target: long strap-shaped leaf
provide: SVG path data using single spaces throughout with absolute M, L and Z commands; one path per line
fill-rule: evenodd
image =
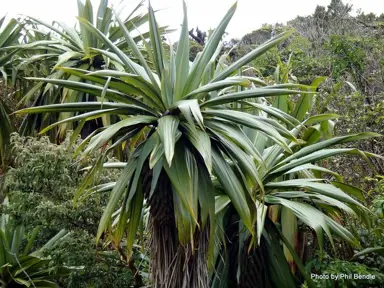
M 162 74 L 165 67 L 164 66 L 165 54 L 158 26 L 153 9 L 150 3 L 149 4 L 149 9 L 148 7 L 149 15 L 149 20 L 150 36 L 154 61 L 155 67 L 158 75 L 161 80 L 162 78 Z
M 33 113 L 56 112 L 77 112 L 90 111 L 101 110 L 101 108 L 110 109 L 122 109 L 126 110 L 130 114 L 145 114 L 149 115 L 156 116 L 149 111 L 139 106 L 128 104 L 108 102 L 102 104 L 99 102 L 77 102 L 75 103 L 68 103 L 54 104 L 27 108 L 14 112 L 15 114 L 20 113 L 20 114 Z
M 131 157 L 119 178 L 116 183 L 111 193 L 110 198 L 99 223 L 96 239 L 99 240 L 102 234 L 109 226 L 111 217 L 115 209 L 123 194 L 127 189 L 128 184 L 135 170 L 135 168 L 139 151 L 138 151 Z
M 305 147 L 292 155 L 283 160 L 280 164 L 286 163 L 292 161 L 290 160 L 296 159 L 300 157 L 305 156 L 313 152 L 335 145 L 340 144 L 367 139 L 375 137 L 381 137 L 381 135 L 376 133 L 370 132 L 364 132 L 362 133 L 361 133 L 349 135 L 337 137 L 317 143 L 316 144 Z
M 175 85 L 174 89 L 175 93 L 174 101 L 177 101 L 181 99 L 184 87 L 186 82 L 188 78 L 189 70 L 189 42 L 188 25 L 187 10 L 185 1 L 183 1 L 184 17 L 177 48 L 175 60 L 176 68 L 176 78 Z
M 194 64 L 186 82 L 183 92 L 183 96 L 188 94 L 199 87 L 204 71 L 208 65 L 212 57 L 216 51 L 227 27 L 235 12 L 237 7 L 237 3 L 235 3 L 229 10 L 210 37 L 201 54 Z
M 41 78 L 36 78 L 28 77 L 25 79 L 39 81 L 56 85 L 58 85 L 74 90 L 91 94 L 92 95 L 101 96 L 103 91 L 103 87 L 92 84 L 85 83 L 81 82 L 57 79 Z M 145 108 L 149 111 L 153 110 L 141 101 L 135 98 L 123 93 L 116 90 L 110 89 L 106 90 L 105 98 L 113 101 L 125 103 L 129 104 L 133 103 L 138 106 Z
M 215 98 L 202 103 L 200 107 L 210 107 L 233 102 L 249 98 L 265 97 L 272 96 L 278 96 L 291 95 L 303 93 L 302 91 L 298 91 L 286 89 L 270 89 L 263 87 L 265 88 L 259 88 L 251 89 L 239 92 L 229 93 Z
M 220 89 L 238 85 L 239 86 L 247 86 L 251 83 L 248 79 L 241 77 L 231 77 L 233 78 L 228 78 L 224 80 L 206 84 L 206 85 L 202 86 L 195 90 L 194 90 L 187 95 L 183 97 L 184 99 L 193 98 L 199 99 L 207 93 L 213 91 L 220 90 Z M 196 94 L 200 94 L 201 95 L 196 95 Z M 191 96 L 196 96 L 194 97 Z
M 121 79 L 113 78 L 113 81 L 110 81 L 108 86 L 121 92 L 125 93 L 129 95 L 133 95 L 142 96 L 148 104 L 152 105 L 158 109 L 163 109 L 164 107 L 159 94 L 154 90 L 152 85 L 141 77 L 141 76 L 119 71 L 109 70 L 102 70 L 94 72 L 88 73 L 90 71 L 73 68 L 62 68 L 60 69 L 72 75 L 75 75 L 82 78 L 105 86 L 108 78 L 109 77 L 117 77 Z M 103 76 L 107 78 L 100 77 L 98 76 Z
M 203 114 L 213 117 L 217 117 L 216 120 L 221 119 L 219 118 L 229 121 L 255 129 L 261 132 L 276 143 L 278 144 L 287 151 L 291 153 L 292 152 L 288 145 L 286 144 L 285 140 L 274 127 L 259 120 L 253 118 L 250 114 L 238 111 L 222 110 L 224 111 L 218 110 L 209 110 L 207 111 L 203 111 Z
M 87 148 L 84 152 L 85 154 L 91 151 L 93 151 L 99 148 L 106 143 L 121 129 L 126 127 L 130 127 L 138 125 L 147 125 L 157 120 L 157 118 L 152 116 L 137 115 L 137 116 L 130 117 L 113 124 L 103 131 L 92 138 Z
M 163 117 L 158 120 L 158 125 L 157 132 L 160 137 L 162 143 L 163 143 L 165 154 L 166 159 L 170 168 L 172 165 L 172 160 L 174 155 L 175 149 L 176 140 L 176 136 L 178 129 L 179 121 L 176 117 L 169 115 Z
M 152 85 L 155 87 L 157 92 L 158 92 L 159 94 L 160 90 L 158 83 L 155 78 L 147 63 L 147 62 L 142 54 L 139 49 L 134 40 L 131 36 L 128 30 L 124 24 L 115 12 L 116 18 L 118 22 L 123 33 L 124 37 L 126 41 L 133 53 L 145 70 L 147 74 L 151 80 Z
M 251 198 L 248 192 L 244 190 L 242 184 L 230 166 L 226 161 L 220 151 L 215 148 L 212 150 L 213 170 L 226 193 L 231 200 L 236 210 L 240 216 L 244 224 L 248 229 L 250 231 L 251 235 L 255 235 L 254 226 L 256 219 L 256 207 Z
M 86 28 L 91 32 L 99 39 L 105 42 L 106 46 L 108 46 L 119 58 L 130 70 L 132 72 L 136 74 L 141 76 L 149 82 L 150 82 L 149 76 L 148 76 L 143 67 L 139 65 L 134 62 L 122 51 L 111 41 L 99 30 L 90 23 L 87 21 L 83 19 L 79 19 L 79 20 L 84 26 Z
M 42 25 L 55 32 L 74 45 L 75 49 L 83 49 L 82 43 L 78 41 L 78 39 L 71 37 L 71 35 L 65 33 L 59 29 L 39 19 L 29 16 L 27 17 L 38 23 Z
M 318 179 L 296 179 L 294 180 L 290 180 L 279 182 L 272 182 L 265 185 L 266 188 L 279 189 L 277 188 L 283 189 L 292 188 L 290 187 L 302 188 L 331 197 L 332 197 L 341 201 L 359 206 L 362 209 L 367 209 L 357 201 L 345 193 L 340 189 L 331 184 L 319 183 L 310 180 L 320 180 Z
M 164 167 L 173 187 L 175 193 L 174 194 L 175 213 L 177 225 L 179 230 L 179 240 L 185 245 L 189 239 L 193 242 L 193 236 L 195 229 L 198 224 L 198 195 L 199 197 L 198 188 L 198 167 L 193 155 L 188 148 L 187 150 L 180 142 L 176 146 L 176 152 L 171 167 L 164 162 Z M 210 212 L 208 211 L 204 211 L 204 215 Z

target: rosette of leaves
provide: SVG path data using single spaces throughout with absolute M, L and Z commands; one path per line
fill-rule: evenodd
M 112 243 L 116 246 L 126 236 L 127 257 L 131 257 L 133 244 L 140 222 L 144 200 L 150 208 L 152 275 L 155 286 L 183 287 L 208 287 L 208 265 L 212 263 L 213 233 L 215 226 L 215 191 L 212 178 L 221 183 L 225 194 L 230 198 L 244 225 L 249 230 L 255 244 L 257 238 L 254 226 L 257 217 L 255 201 L 257 196 L 250 187 L 257 186 L 263 191 L 263 185 L 259 175 L 255 174 L 255 163 L 262 162 L 262 157 L 251 144 L 241 127 L 245 126 L 257 131 L 288 153 L 293 153 L 285 139 L 297 142 L 296 136 L 273 119 L 262 118 L 246 112 L 238 112 L 223 105 L 231 103 L 235 107 L 240 100 L 253 98 L 307 93 L 308 88 L 287 85 L 283 87 L 268 86 L 257 78 L 236 76 L 237 71 L 248 63 L 285 39 L 290 35 L 290 31 L 280 34 L 230 65 L 225 65 L 223 57 L 219 57 L 222 48 L 221 41 L 226 28 L 236 9 L 234 4 L 215 29 L 201 53 L 190 64 L 187 16 L 185 12 L 178 48 L 174 51 L 163 43 L 153 9 L 149 5 L 150 42 L 142 40 L 148 57 L 145 57 L 122 21 L 116 17 L 125 40 L 137 62 L 119 48 L 99 29 L 86 20 L 80 20 L 89 33 L 107 46 L 109 50 L 99 50 L 102 54 L 112 57 L 124 67 L 124 71 L 106 70 L 91 72 L 82 69 L 62 68 L 66 73 L 79 77 L 82 81 L 63 80 L 47 78 L 33 79 L 41 82 L 95 95 L 100 97 L 100 101 L 81 103 L 67 103 L 23 109 L 22 113 L 65 112 L 75 112 L 75 116 L 64 119 L 47 127 L 42 132 L 64 123 L 77 123 L 79 128 L 87 121 L 107 115 L 116 115 L 118 120 L 110 125 L 96 130 L 84 140 L 85 154 L 102 148 L 106 153 L 130 145 L 133 150 L 118 181 L 97 187 L 90 191 L 111 191 L 110 200 L 99 223 L 98 239 L 107 231 L 111 232 Z M 103 166 L 103 156 L 97 164 L 91 168 L 75 199 L 85 196 L 84 192 L 91 180 Z M 248 91 L 238 91 L 241 86 L 252 86 Z

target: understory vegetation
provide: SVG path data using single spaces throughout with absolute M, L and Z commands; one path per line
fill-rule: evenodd
M 327 7 L 318 6 L 311 16 L 298 16 L 285 24 L 269 23 L 239 39 L 229 39 L 225 31 L 237 8 L 235 3 L 214 30 L 205 32 L 188 26 L 188 11 L 185 3 L 179 41 L 170 44 L 167 34 L 172 32 L 168 26 L 160 26 L 151 5 L 141 1 L 125 19 L 105 0 L 94 8 L 89 0 L 79 1 L 77 22 L 74 28 L 58 22 L 50 23 L 28 16 L 0 20 L 0 287 L 157 287 L 161 288 L 300 287 L 382 287 L 384 280 L 384 143 L 382 135 L 384 127 L 384 15 L 366 14 L 339 0 L 331 0 Z

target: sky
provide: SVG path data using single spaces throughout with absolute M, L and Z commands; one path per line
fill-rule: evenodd
M 264 23 L 284 23 L 296 17 L 297 15 L 304 16 L 312 14 L 317 5 L 327 6 L 331 0 L 238 0 L 237 10 L 227 29 L 230 38 L 240 38 L 244 35 L 260 27 Z M 66 22 L 73 25 L 77 12 L 77 0 L 0 0 L 1 6 L 0 15 L 8 14 L 8 16 L 14 16 L 20 14 L 33 16 L 46 21 L 50 22 L 54 20 Z M 236 0 L 186 0 L 188 11 L 189 28 L 193 28 L 197 26 L 202 30 L 207 30 L 211 28 L 215 28 L 227 11 L 233 4 Z M 182 0 L 152 0 L 151 2 L 154 9 L 161 9 L 157 15 L 157 19 L 160 25 L 169 25 L 173 28 L 178 29 L 182 21 Z M 384 0 L 344 0 L 344 3 L 352 4 L 355 11 L 361 9 L 366 13 L 372 12 L 376 14 L 384 13 Z M 127 0 L 110 0 L 110 3 L 119 7 L 128 12 L 139 1 Z M 177 32 L 169 36 L 172 40 L 178 38 Z M 91 0 L 95 8 L 100 0 Z

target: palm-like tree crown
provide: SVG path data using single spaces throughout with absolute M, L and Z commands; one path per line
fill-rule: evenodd
M 22 113 L 71 112 L 75 115 L 48 126 L 43 132 L 63 123 L 78 122 L 75 134 L 79 132 L 86 121 L 101 117 L 109 117 L 111 124 L 95 131 L 82 142 L 81 149 L 86 145 L 85 154 L 102 148 L 111 143 L 104 155 L 129 143 L 140 143 L 133 150 L 118 181 L 87 190 L 92 178 L 103 165 L 103 157 L 92 167 L 76 195 L 76 200 L 93 192 L 112 190 L 109 202 L 100 222 L 97 237 L 101 237 L 106 230 L 112 231 L 112 240 L 118 246 L 126 230 L 128 257 L 131 253 L 135 235 L 138 229 L 145 198 L 151 209 L 152 224 L 156 259 L 153 264 L 161 267 L 164 272 L 154 275 L 155 282 L 179 288 L 182 282 L 191 287 L 207 287 L 192 275 L 204 267 L 205 253 L 212 261 L 216 213 L 231 203 L 251 236 L 251 245 L 261 243 L 267 204 L 278 204 L 289 208 L 295 215 L 322 235 L 322 228 L 330 236 L 330 229 L 352 242 L 354 238 L 346 229 L 318 210 L 306 203 L 288 200 L 287 198 L 308 200 L 308 196 L 322 202 L 322 207 L 338 206 L 346 211 L 362 215 L 365 208 L 341 189 L 314 177 L 309 173 L 307 179 L 287 180 L 284 175 L 310 170 L 324 170 L 310 163 L 338 153 L 361 153 L 354 150 L 333 149 L 321 150 L 335 144 L 376 136 L 370 133 L 335 138 L 297 150 L 305 142 L 297 140 L 306 126 L 331 119 L 335 115 L 322 115 L 302 123 L 293 116 L 266 104 L 266 97 L 282 97 L 294 94 L 301 94 L 299 109 L 313 91 L 314 87 L 286 83 L 268 86 L 258 78 L 237 75 L 240 68 L 290 36 L 290 31 L 280 34 L 230 65 L 225 65 L 225 55 L 220 57 L 222 36 L 236 9 L 236 4 L 232 6 L 210 37 L 203 51 L 190 64 L 187 15 L 184 3 L 184 19 L 176 52 L 170 46 L 166 54 L 152 6 L 149 6 L 148 18 L 150 42 L 143 37 L 141 43 L 148 53 L 145 57 L 124 23 L 117 17 L 123 35 L 135 61 L 125 53 L 100 30 L 85 19 L 80 19 L 82 25 L 105 49 L 98 52 L 120 65 L 126 71 L 110 70 L 89 71 L 73 68 L 61 68 L 62 71 L 83 80 L 33 78 L 36 80 L 97 96 L 99 101 L 80 103 L 66 103 L 23 109 Z M 171 268 L 180 269 L 177 265 L 190 272 L 177 279 Z M 203 251 L 202 263 L 194 253 L 197 246 Z M 184 248 L 182 258 L 179 246 Z

